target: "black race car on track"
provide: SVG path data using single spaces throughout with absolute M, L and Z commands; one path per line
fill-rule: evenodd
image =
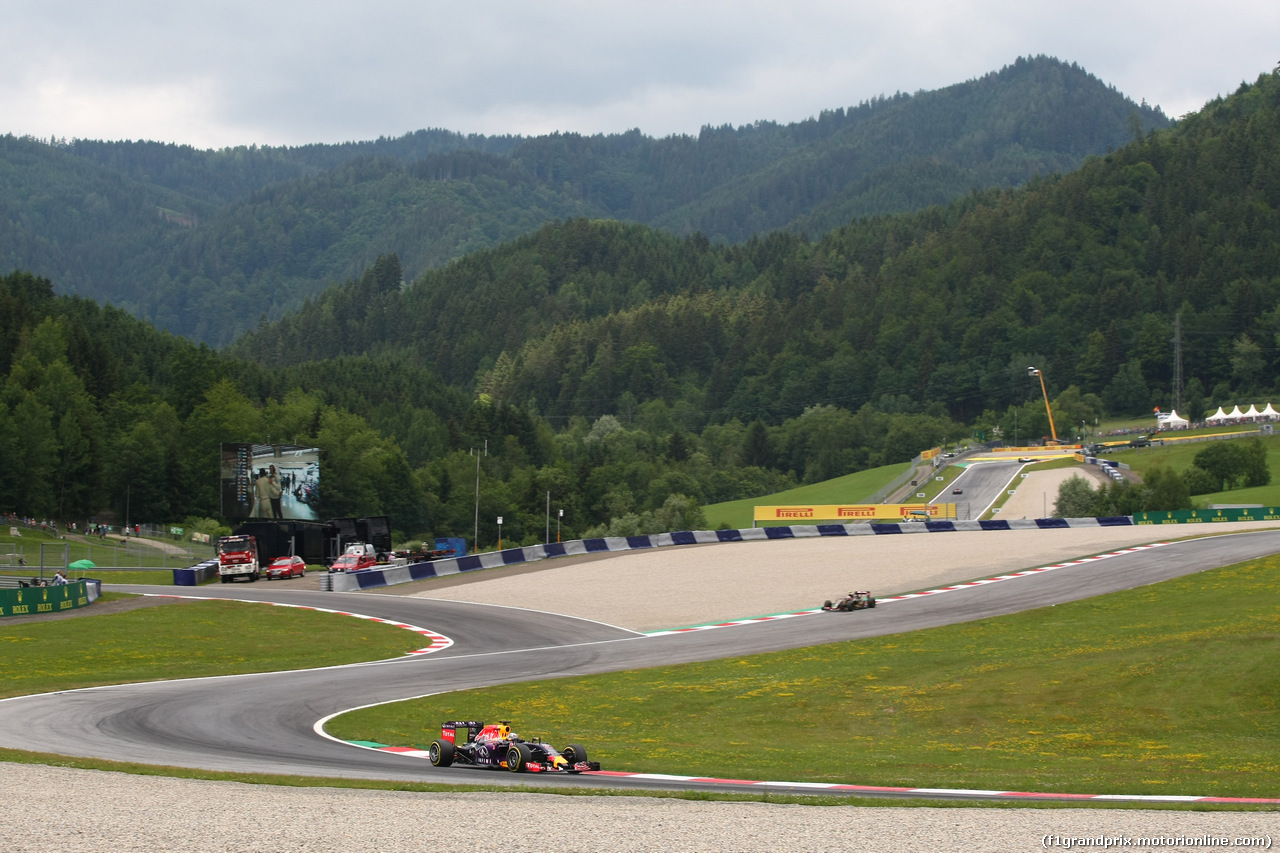
M 851 611 L 876 607 L 876 599 L 872 597 L 869 591 L 857 591 L 850 593 L 833 604 L 831 600 L 825 601 L 822 610 L 827 611 Z
M 561 752 L 540 739 L 526 740 L 511 731 L 509 720 L 489 725 L 479 721 L 451 721 L 442 723 L 440 737 L 429 746 L 429 759 L 434 766 L 447 767 L 456 763 L 494 769 L 504 768 L 513 772 L 550 773 L 575 773 L 600 770 L 599 762 L 588 761 L 585 748 L 578 744 L 569 744 Z M 459 742 L 461 734 L 465 739 Z

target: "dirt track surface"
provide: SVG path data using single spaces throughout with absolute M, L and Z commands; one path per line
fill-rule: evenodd
M 1277 525 L 1247 524 L 1139 526 L 1112 528 L 909 534 L 781 540 L 672 547 L 612 555 L 551 560 L 406 585 L 386 591 L 438 599 L 507 605 L 586 618 L 638 631 L 656 630 L 814 608 L 850 590 L 869 590 L 878 597 L 913 591 L 1045 565 L 1150 542 L 1217 533 L 1259 530 Z
M 435 853 L 511 853 L 515 851 L 646 853 L 779 853 L 783 851 L 882 851 L 888 853 L 1061 850 L 1043 842 L 1048 834 L 1062 838 L 1168 838 L 1158 847 L 1129 847 L 1144 850 L 1226 850 L 1226 845 L 1201 846 L 1203 837 L 1253 839 L 1280 836 L 1280 815 L 1261 813 L 1217 813 L 1140 810 L 904 808 L 782 805 L 765 802 L 703 802 L 660 798 L 572 796 L 516 793 L 429 793 L 321 788 L 288 788 L 106 773 L 58 767 L 7 765 L 0 787 L 0 848 L 9 853 L 137 853 L 141 851 L 183 851 L 187 853 L 256 853 L 287 850 L 314 853 L 374 853 L 429 850 Z M 31 809 L 61 804 L 55 819 L 34 821 Z M 1171 843 L 1178 835 L 1196 846 Z M 1071 850 L 1102 850 L 1100 844 Z

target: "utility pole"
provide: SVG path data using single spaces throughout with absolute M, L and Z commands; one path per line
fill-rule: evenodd
M 1180 322 L 1180 312 L 1175 314 L 1174 333 L 1173 341 L 1174 345 L 1173 403 L 1173 411 L 1177 412 L 1182 406 L 1183 375 L 1182 370 L 1182 346 Z
M 472 451 L 476 456 L 475 508 L 473 538 L 474 546 L 477 553 L 479 551 L 478 528 L 478 521 L 479 513 L 478 509 L 479 499 L 480 475 L 480 455 L 473 447 Z M 487 456 L 487 439 L 484 440 L 484 455 Z

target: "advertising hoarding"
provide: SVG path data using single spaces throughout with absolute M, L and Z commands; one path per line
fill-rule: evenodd
M 921 519 L 927 516 L 927 520 L 956 519 L 956 505 L 952 503 L 942 504 L 883 504 L 839 505 L 754 506 L 754 520 L 798 524 L 813 523 L 817 521 L 835 521 L 843 523 L 878 522 L 884 521 L 893 522 Z

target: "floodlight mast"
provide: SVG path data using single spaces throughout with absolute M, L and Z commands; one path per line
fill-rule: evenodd
M 1054 424 L 1046 389 L 1043 373 L 1035 367 L 1028 367 L 1028 375 L 1039 377 L 1048 417 L 1051 429 L 1052 439 L 1055 444 L 1059 443 Z

